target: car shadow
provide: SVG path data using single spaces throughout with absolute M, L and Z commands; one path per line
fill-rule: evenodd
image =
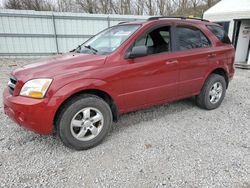
M 127 127 L 144 122 L 151 121 L 155 119 L 158 119 L 167 115 L 179 113 L 179 112 L 189 110 L 192 108 L 198 108 L 195 103 L 195 99 L 196 98 L 192 97 L 186 99 L 169 103 L 155 106 L 145 109 L 127 113 L 120 116 L 118 122 L 114 123 L 112 133 L 114 133 L 117 131 L 119 131 L 119 127 Z

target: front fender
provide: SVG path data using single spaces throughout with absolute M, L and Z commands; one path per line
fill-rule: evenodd
M 79 79 L 81 80 L 76 80 L 69 83 L 65 85 L 59 89 L 54 93 L 53 97 L 63 97 L 67 98 L 73 95 L 74 94 L 82 91 L 85 90 L 95 89 L 100 90 L 107 93 L 108 94 L 113 98 L 112 94 L 111 89 L 109 89 L 107 82 L 97 79 Z
M 81 80 L 76 80 L 69 83 L 65 85 L 56 91 L 49 100 L 48 105 L 52 110 L 53 117 L 55 117 L 56 113 L 61 105 L 68 99 L 75 94 L 81 92 L 85 90 L 93 90 L 93 89 L 101 91 L 107 93 L 114 101 L 117 105 L 116 100 L 118 100 L 118 105 L 119 103 L 119 101 L 116 96 L 117 95 L 113 95 L 112 90 L 111 90 L 106 82 L 102 80 L 94 79 L 79 79 Z

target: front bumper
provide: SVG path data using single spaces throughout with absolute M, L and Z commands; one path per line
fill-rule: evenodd
M 54 112 L 55 110 L 49 106 L 49 102 L 47 98 L 43 99 L 36 99 L 20 96 L 12 96 L 9 92 L 7 88 L 4 91 L 3 95 L 4 111 L 6 115 L 7 115 L 18 124 L 40 134 L 51 134 L 53 129 L 53 122 Z

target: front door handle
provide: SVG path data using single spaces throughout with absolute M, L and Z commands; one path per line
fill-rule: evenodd
M 207 56 L 210 58 L 216 57 L 216 53 L 212 53 Z
M 169 60 L 165 61 L 166 66 L 167 65 L 172 64 L 177 64 L 179 62 L 176 60 Z

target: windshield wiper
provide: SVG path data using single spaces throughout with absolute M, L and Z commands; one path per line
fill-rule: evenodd
M 84 47 L 93 51 L 95 55 L 98 51 L 98 50 L 94 48 L 89 45 L 84 45 Z
M 78 45 L 78 47 L 69 51 L 70 52 L 79 52 L 81 49 L 81 45 Z

